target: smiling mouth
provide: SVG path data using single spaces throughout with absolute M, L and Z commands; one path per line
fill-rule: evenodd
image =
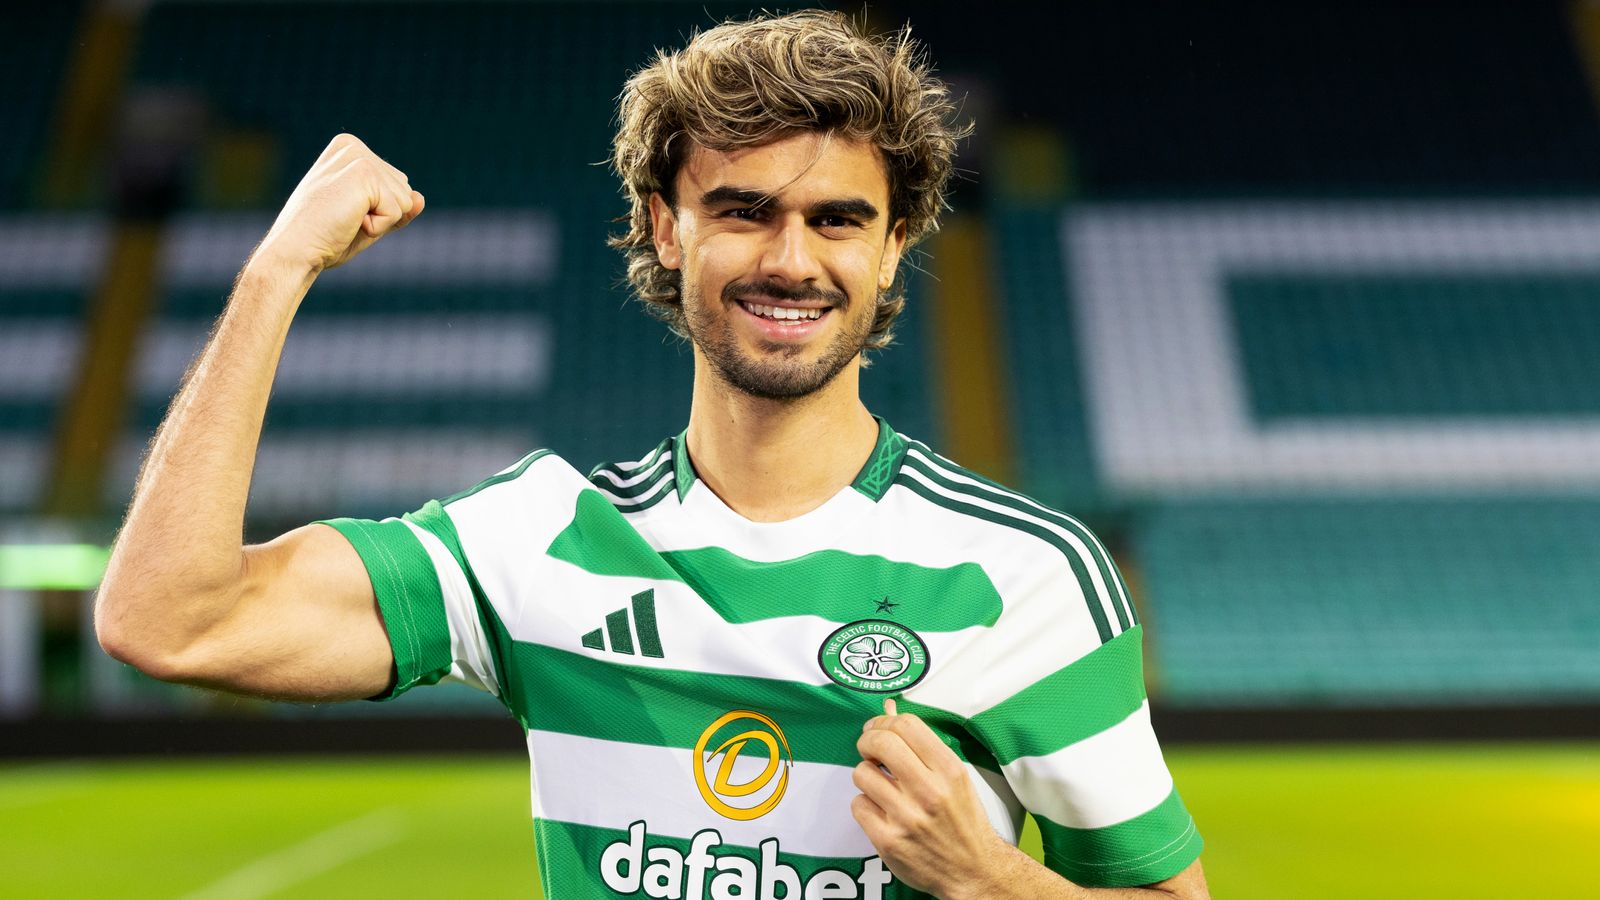
M 818 320 L 830 311 L 831 307 L 803 307 L 768 305 L 738 299 L 738 304 L 747 312 L 757 317 L 777 322 L 785 322 L 804 323 Z

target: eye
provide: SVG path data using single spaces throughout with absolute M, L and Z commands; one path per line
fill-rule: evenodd
M 723 217 L 743 221 L 762 221 L 767 215 L 765 207 L 749 206 L 747 207 L 737 207 L 726 210 L 720 215 Z
M 861 223 L 848 217 L 840 215 L 824 215 L 817 217 L 814 221 L 819 227 L 826 228 L 840 228 L 859 227 Z

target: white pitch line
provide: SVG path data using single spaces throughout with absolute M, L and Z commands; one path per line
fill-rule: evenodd
M 319 833 L 303 841 L 257 859 L 199 890 L 185 896 L 182 900 L 255 900 L 272 894 L 398 841 L 407 831 L 403 815 L 395 808 L 388 806 Z

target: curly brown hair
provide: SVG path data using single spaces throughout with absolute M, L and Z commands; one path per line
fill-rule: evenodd
M 658 51 L 654 60 L 631 77 L 620 96 L 612 162 L 630 206 L 626 231 L 609 239 L 627 258 L 627 278 L 645 307 L 680 336 L 687 337 L 682 302 L 680 272 L 662 266 L 654 246 L 648 199 L 656 191 L 675 206 L 674 181 L 691 145 L 722 151 L 768 143 L 800 128 L 872 143 L 883 154 L 889 174 L 890 220 L 906 219 L 908 249 L 937 229 L 958 140 L 970 133 L 970 125 L 954 123 L 956 110 L 945 84 L 933 75 L 922 46 L 910 36 L 909 26 L 886 36 L 872 36 L 845 14 L 822 10 L 726 22 L 694 36 L 681 51 Z M 879 349 L 892 341 L 892 325 L 905 305 L 903 272 L 898 272 L 891 286 L 880 294 L 866 348 Z

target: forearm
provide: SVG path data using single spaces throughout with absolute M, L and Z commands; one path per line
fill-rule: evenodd
M 312 268 L 280 261 L 259 251 L 243 269 L 215 331 L 172 403 L 144 463 L 97 600 L 96 626 L 106 647 L 121 657 L 180 650 L 229 611 L 231 589 L 238 584 L 243 562 L 243 522 L 253 466 L 272 381 L 293 315 L 315 277 Z
M 984 882 L 960 886 L 938 896 L 946 900 L 1080 900 L 1209 900 L 1197 862 L 1176 877 L 1157 886 L 1110 888 L 1091 888 L 1075 885 L 1015 847 L 1003 844 L 993 858 Z

